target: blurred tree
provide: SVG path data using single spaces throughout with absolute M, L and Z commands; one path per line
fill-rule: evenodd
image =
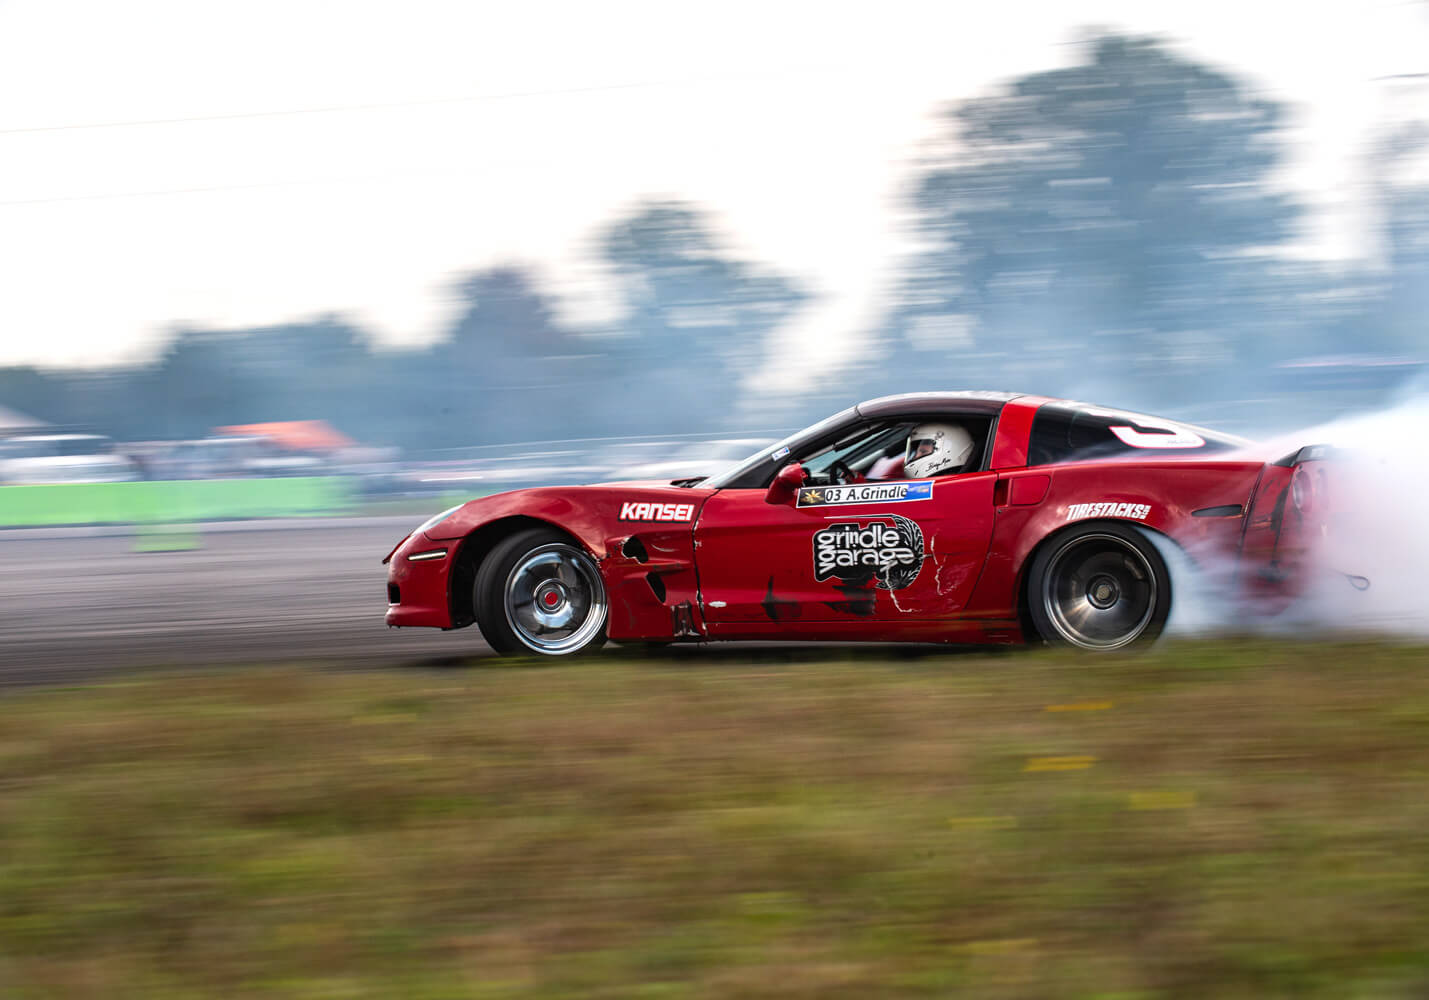
M 1386 341 L 1396 348 L 1422 361 L 1429 357 L 1429 184 L 1397 190 L 1387 204 L 1390 220 L 1387 230 L 1389 261 L 1389 284 L 1383 304 Z
M 458 289 L 464 307 L 447 339 L 455 356 L 462 356 L 470 347 L 482 352 L 495 352 L 504 358 L 535 358 L 559 355 L 571 349 L 569 334 L 558 326 L 554 304 L 538 289 L 534 276 L 523 268 L 505 265 L 474 273 L 459 282 Z
M 5 406 L 52 424 L 63 424 L 67 422 L 68 412 L 64 381 L 30 366 L 16 366 L 0 369 L 0 406 Z
M 948 148 L 923 173 L 913 198 L 924 240 L 891 321 L 884 382 L 907 386 L 907 371 L 948 373 L 943 380 L 1064 392 L 1142 397 L 1163 402 L 1187 376 L 1234 372 L 1240 362 L 1279 354 L 1286 272 L 1274 256 L 1292 234 L 1298 208 L 1269 185 L 1281 109 L 1249 94 L 1231 78 L 1178 56 L 1153 40 L 1104 35 L 1090 39 L 1083 64 L 1017 79 L 1003 93 L 962 103 L 951 112 Z
M 1413 357 L 1417 361 L 1429 360 L 1429 181 L 1429 122 L 1417 119 L 1388 130 L 1378 141 L 1374 162 L 1376 195 L 1380 211 L 1386 281 L 1382 296 L 1374 303 L 1370 323 L 1382 332 L 1385 349 Z
M 0 402 L 64 427 L 97 430 L 125 440 L 198 438 L 221 425 L 320 417 L 362 443 L 400 446 L 417 453 L 443 448 L 604 434 L 600 407 L 622 412 L 597 343 L 560 325 L 552 301 L 526 270 L 508 265 L 472 274 L 457 286 L 461 310 L 444 339 L 427 348 L 375 352 L 363 331 L 337 316 L 232 332 L 180 328 L 152 365 L 101 371 L 46 372 L 28 368 L 0 369 Z
M 663 412 L 664 429 L 704 429 L 727 413 L 745 378 L 765 357 L 770 336 L 802 306 L 808 296 L 793 280 L 732 256 L 721 246 L 704 214 L 685 202 L 659 201 L 643 203 L 605 230 L 600 247 L 618 277 L 627 311 L 616 347 L 620 399 L 647 401 L 644 411 L 628 410 L 648 430 L 651 409 Z
M 366 423 L 374 377 L 366 336 L 338 317 L 328 316 L 308 322 L 229 332 L 180 329 L 152 369 L 131 376 L 145 403 L 144 437 L 199 438 L 220 425 L 277 420 L 323 418 L 341 426 L 355 420 Z
M 407 359 L 426 373 L 410 389 L 411 411 L 427 415 L 426 440 L 441 440 L 454 445 L 534 441 L 588 436 L 599 432 L 600 419 L 591 422 L 598 405 L 614 405 L 614 400 L 602 397 L 603 358 L 596 345 L 560 324 L 554 301 L 538 287 L 535 277 L 523 268 L 507 265 L 476 272 L 458 285 L 462 309 L 448 336 L 423 356 Z

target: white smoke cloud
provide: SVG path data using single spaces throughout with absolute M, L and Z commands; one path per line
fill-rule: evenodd
M 1229 631 L 1371 634 L 1419 639 L 1429 637 L 1429 441 L 1429 395 L 1420 394 L 1380 411 L 1348 417 L 1273 438 L 1270 452 L 1289 455 L 1302 445 L 1328 444 L 1337 450 L 1326 466 L 1329 496 L 1316 499 L 1334 510 L 1316 547 L 1309 587 L 1291 606 L 1272 616 L 1257 615 L 1236 593 L 1233 582 L 1235 567 L 1193 552 L 1197 565 L 1194 570 L 1184 554 L 1162 541 L 1158 544 L 1171 569 L 1177 590 L 1167 634 L 1181 636 Z

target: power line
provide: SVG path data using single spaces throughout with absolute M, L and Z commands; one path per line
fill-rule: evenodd
M 167 118 L 139 119 L 0 129 L 0 135 L 25 134 L 64 131 L 101 129 L 284 117 L 349 112 L 397 109 L 413 107 L 508 100 L 534 97 L 632 89 L 657 85 L 650 83 L 628 83 L 553 90 L 515 92 L 362 104 L 337 105 Z
M 516 91 L 402 101 L 323 106 L 163 118 L 77 123 L 0 129 L 0 135 L 36 134 L 49 132 L 157 126 L 193 123 L 244 120 L 367 111 L 396 110 L 407 108 L 516 100 L 542 97 L 625 91 L 663 87 L 754 80 L 829 71 L 821 67 L 792 72 L 786 70 L 759 74 L 731 75 L 664 80 L 653 80 L 563 88 Z
M 618 92 L 664 87 L 687 86 L 726 82 L 743 82 L 831 72 L 830 67 L 806 67 L 802 69 L 678 79 L 651 80 L 577 87 L 519 91 L 403 101 L 321 106 L 209 115 L 81 123 L 0 129 L 0 136 L 67 131 L 110 129 L 288 117 L 505 101 L 554 96 Z M 0 207 L 53 204 L 72 202 L 103 201 L 334 183 L 374 183 L 416 175 L 482 173 L 483 168 L 459 169 L 386 172 L 378 175 L 336 176 L 132 191 L 110 192 L 0 200 Z
M 287 179 L 268 181 L 134 191 L 104 192 L 80 195 L 65 195 L 0 201 L 0 207 L 92 201 L 116 200 L 188 194 L 196 194 L 309 185 L 377 183 L 414 176 L 429 176 L 479 174 L 481 169 L 451 169 L 396 171 L 379 174 L 361 175 L 333 175 L 324 177 Z

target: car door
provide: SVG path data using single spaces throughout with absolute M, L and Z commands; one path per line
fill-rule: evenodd
M 980 471 L 933 478 L 835 486 L 807 485 L 780 503 L 767 503 L 767 489 L 725 489 L 705 503 L 695 527 L 696 561 L 705 620 L 728 635 L 732 625 L 784 623 L 799 634 L 817 638 L 820 623 L 885 623 L 913 616 L 925 619 L 955 617 L 967 603 L 987 552 L 993 524 L 996 472 Z

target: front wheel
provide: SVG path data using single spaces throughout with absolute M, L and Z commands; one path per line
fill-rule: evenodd
M 1038 634 L 1048 642 L 1104 652 L 1153 641 L 1161 632 L 1171 609 L 1171 581 L 1165 562 L 1150 541 L 1136 529 L 1119 524 L 1090 524 L 1059 536 L 1041 550 L 1034 559 L 1028 575 L 1029 609 Z
M 594 559 L 568 537 L 551 529 L 536 528 L 516 533 L 497 544 L 482 562 L 475 580 L 473 602 L 480 631 L 493 650 L 501 654 L 528 652 L 551 656 L 566 656 L 598 648 L 605 643 L 608 606 L 604 584 Z

